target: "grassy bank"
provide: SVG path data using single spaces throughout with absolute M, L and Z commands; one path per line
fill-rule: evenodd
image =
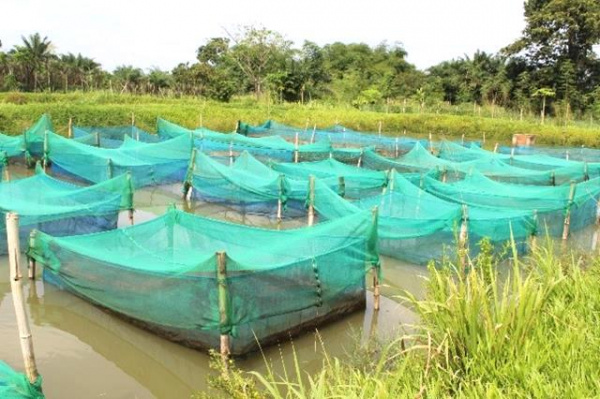
M 600 343 L 600 263 L 597 258 L 574 256 L 558 256 L 549 243 L 529 258 L 512 263 L 507 277 L 499 278 L 497 261 L 490 255 L 492 249 L 486 244 L 482 255 L 471 264 L 471 272 L 466 273 L 447 264 L 442 269 L 432 269 L 426 299 L 420 300 L 408 297 L 422 320 L 416 334 L 402 337 L 376 351 L 366 350 L 368 358 L 356 356 L 361 362 L 325 357 L 322 370 L 315 375 L 307 376 L 298 367 L 284 375 L 248 373 L 237 371 L 226 379 L 221 378 L 215 383 L 227 396 L 241 398 L 351 398 L 457 397 L 473 398 L 488 397 L 597 397 L 599 391 L 600 353 L 597 349 Z
M 442 111 L 429 113 L 388 113 L 359 110 L 352 107 L 313 103 L 307 105 L 258 103 L 250 98 L 239 99 L 230 103 L 219 103 L 193 98 L 164 98 L 149 96 L 120 95 L 103 92 L 54 94 L 40 93 L 0 93 L 0 131 L 12 134 L 18 134 L 28 127 L 43 113 L 50 113 L 58 132 L 65 132 L 69 117 L 74 117 L 74 124 L 104 126 L 130 124 L 131 112 L 135 113 L 136 125 L 154 132 L 156 120 L 159 116 L 189 127 L 204 126 L 221 131 L 232 131 L 237 120 L 258 124 L 270 119 L 299 127 L 312 126 L 324 127 L 337 123 L 362 131 L 377 131 L 381 120 L 384 134 L 393 135 L 401 134 L 406 130 L 407 134 L 418 136 L 432 133 L 437 137 L 459 137 L 465 134 L 467 138 L 481 140 L 484 133 L 488 142 L 508 143 L 514 133 L 538 134 L 538 144 L 600 147 L 600 128 L 595 124 L 580 122 L 563 123 L 551 122 L 541 126 L 535 119 L 522 121 L 505 116 L 496 118 L 473 115 L 456 115 Z

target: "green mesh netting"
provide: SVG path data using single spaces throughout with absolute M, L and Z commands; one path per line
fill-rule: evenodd
M 505 209 L 494 209 L 476 206 L 469 206 L 467 214 L 463 215 L 462 206 L 452 201 L 447 201 L 424 191 L 399 174 L 394 174 L 388 186 L 382 194 L 350 202 L 344 200 L 326 187 L 317 183 L 317 190 L 315 194 L 314 205 L 320 217 L 334 219 L 379 206 L 379 228 L 378 232 L 380 252 L 389 256 L 417 263 L 425 263 L 432 259 L 441 259 L 443 255 L 452 255 L 456 248 L 456 239 L 462 219 L 466 216 L 468 232 L 471 243 L 475 244 L 485 236 L 499 247 L 511 239 L 511 233 L 522 250 L 527 239 L 538 230 L 534 212 Z M 471 256 L 478 252 L 477 245 L 470 245 Z
M 337 191 L 345 197 L 350 198 L 359 198 L 379 190 L 387 184 L 387 173 L 380 171 L 376 171 L 345 164 L 334 159 L 328 159 L 322 161 L 294 163 L 274 163 L 271 165 L 274 170 L 284 174 L 286 177 L 297 178 L 306 180 L 312 175 L 321 179 L 328 179 L 343 178 L 343 186 Z
M 0 398 L 7 399 L 42 399 L 45 397 L 42 392 L 42 378 L 38 377 L 37 381 L 33 384 L 30 383 L 26 376 L 13 370 L 9 365 L 2 361 L 0 361 Z
M 157 125 L 158 134 L 162 137 L 166 138 L 184 135 L 194 136 L 195 146 L 201 151 L 213 155 L 225 157 L 231 156 L 235 157 L 245 151 L 262 160 L 293 161 L 296 157 L 299 161 L 310 160 L 318 160 L 328 158 L 333 150 L 329 142 L 325 141 L 310 144 L 296 145 L 278 136 L 256 137 L 249 137 L 236 133 L 227 134 L 213 131 L 205 128 L 190 130 L 159 118 Z
M 16 157 L 20 157 L 24 156 L 25 152 L 25 143 L 23 135 L 15 136 L 11 136 L 0 133 L 0 152 L 7 157 L 11 158 Z
M 250 227 L 200 217 L 171 209 L 165 215 L 139 225 L 104 233 L 58 238 L 42 233 L 34 235 L 28 254 L 45 267 L 45 277 L 80 296 L 127 317 L 160 334 L 193 347 L 206 348 L 219 347 L 219 334 L 232 334 L 232 354 L 242 354 L 256 347 L 256 338 L 262 345 L 289 331 L 293 331 L 364 306 L 365 300 L 365 272 L 378 267 L 377 235 L 371 212 L 362 212 L 334 221 L 300 229 L 277 231 Z M 225 251 L 226 273 L 219 275 L 218 251 Z
M 45 133 L 54 131 L 53 125 L 50 118 L 47 114 L 43 114 L 40 118 L 34 125 L 25 131 L 23 135 L 26 149 L 29 155 L 39 157 L 43 156 L 44 150 Z
M 73 126 L 73 139 L 86 144 L 104 148 L 116 148 L 120 147 L 125 139 L 128 138 L 147 143 L 155 143 L 161 141 L 160 136 L 146 132 L 133 124 L 128 126 L 94 127 Z
M 124 175 L 115 178 L 92 186 L 82 187 L 53 178 L 45 174 L 38 165 L 37 173 L 33 176 L 0 184 L 0 215 L 4 218 L 7 212 L 13 212 L 19 214 L 20 224 L 20 240 L 22 247 L 26 248 L 28 237 L 31 230 L 36 229 L 60 236 L 97 232 L 116 228 L 119 211 L 133 209 L 133 190 L 129 177 Z M 7 250 L 6 245 L 6 230 L 3 223 L 0 227 L 0 253 L 5 254 Z
M 431 193 L 448 201 L 486 209 L 493 212 L 502 213 L 507 211 L 528 212 L 537 212 L 540 224 L 548 228 L 548 232 L 553 235 L 561 235 L 563 227 L 564 217 L 569 210 L 571 231 L 582 228 L 592 223 L 596 217 L 597 202 L 600 195 L 600 178 L 598 178 L 571 186 L 545 187 L 499 183 L 479 174 L 472 174 L 463 180 L 448 183 L 444 183 L 429 176 L 424 178 L 424 188 Z
M 131 139 L 125 140 L 123 145 L 118 148 L 98 148 L 61 137 L 52 133 L 47 133 L 48 140 L 46 156 L 52 164 L 52 170 L 58 174 L 62 173 L 78 177 L 86 181 L 97 183 L 128 172 L 131 173 L 133 184 L 137 187 L 183 181 L 187 170 L 192 149 L 192 142 L 186 135 L 157 143 L 142 143 Z

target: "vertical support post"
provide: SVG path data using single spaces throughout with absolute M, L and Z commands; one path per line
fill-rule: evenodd
M 569 158 L 569 152 L 570 151 L 566 150 L 565 157 L 565 158 L 568 162 Z
M 280 173 L 279 180 L 279 195 L 277 205 L 277 220 L 278 228 L 282 221 L 282 205 L 283 207 L 282 200 L 283 193 L 284 187 L 283 189 L 285 175 L 281 174 Z
M 96 147 L 100 147 L 101 145 L 100 135 L 99 132 L 97 132 L 93 133 L 95 134 L 95 145 Z
M 364 152 L 364 149 L 361 149 L 359 157 L 357 163 L 357 167 L 360 168 L 361 166 L 363 156 Z
M 533 220 L 535 224 L 535 226 L 530 237 L 530 250 L 531 252 L 535 252 L 537 248 L 537 241 L 538 221 L 538 215 L 537 210 L 533 210 Z
M 570 227 L 571 212 L 571 208 L 573 203 L 576 187 L 575 181 L 571 181 L 570 186 L 569 196 L 568 200 L 567 207 L 565 214 L 563 229 L 562 239 L 564 243 L 568 239 Z
M 3 175 L 4 181 L 9 182 L 10 180 L 10 174 L 8 161 L 8 157 L 5 151 L 1 151 L 2 155 L 4 155 L 5 163 L 1 165 L 0 166 L 1 167 L 3 168 Z
M 317 125 L 315 124 L 314 124 L 312 133 L 310 143 L 311 141 L 311 144 L 315 142 L 316 130 Z
M 447 181 L 447 170 L 444 166 L 441 172 L 441 181 L 442 183 L 446 183 Z
M 220 353 L 224 368 L 224 373 L 228 372 L 228 363 L 230 352 L 230 338 L 229 333 L 224 333 L 224 330 L 229 329 L 229 296 L 227 284 L 226 259 L 226 254 L 224 251 L 216 252 L 217 260 L 217 272 L 218 294 L 219 302 L 220 324 L 221 331 L 220 340 Z
M 393 191 L 394 191 L 395 181 L 395 176 L 396 170 L 392 168 L 390 172 L 388 185 L 390 192 Z
M 462 204 L 462 214 L 460 230 L 459 237 L 459 253 L 460 263 L 463 268 L 466 267 L 468 247 L 468 208 L 466 204 Z
M 461 143 L 464 147 L 465 139 L 465 134 L 463 133 L 461 137 Z
M 298 132 L 295 133 L 294 146 L 294 163 L 298 163 L 298 159 L 299 141 Z
M 304 131 L 304 133 L 307 133 L 309 125 L 309 120 L 307 117 Z
M 195 167 L 195 161 L 197 152 L 197 148 L 193 148 L 190 159 L 190 163 L 189 163 L 183 188 L 183 199 L 187 201 L 190 199 L 191 191 L 193 186 L 192 184 L 193 178 L 193 174 Z
M 551 171 L 550 178 L 551 187 L 552 186 L 556 186 L 556 178 L 555 171 Z
M 510 159 L 510 163 L 511 165 L 513 164 L 513 160 L 515 151 L 515 147 L 513 147 L 515 146 L 511 147 Z
M 398 158 L 399 156 L 399 139 L 397 136 L 395 139 L 395 158 Z
M 126 174 L 129 187 L 130 191 L 130 201 L 131 207 L 128 212 L 129 220 L 131 225 L 134 225 L 134 203 L 133 199 L 134 193 L 134 189 L 132 181 L 131 172 L 127 172 L 127 174 Z
M 309 190 L 308 197 L 309 195 L 308 202 L 309 202 L 308 207 L 308 226 L 313 226 L 314 222 L 314 211 L 315 189 L 315 178 L 312 174 L 309 177 Z
M 112 159 L 109 158 L 107 162 L 107 179 L 112 179 L 113 175 L 113 170 Z
M 373 267 L 372 269 L 373 281 L 373 306 L 375 311 L 379 311 L 380 307 L 380 287 L 379 274 L 377 268 Z M 372 211 L 373 222 L 377 227 L 378 215 L 378 208 L 379 207 L 375 206 Z
M 131 112 L 131 126 L 135 126 L 135 116 L 134 112 Z
M 432 134 L 430 131 L 429 136 L 429 150 L 432 155 L 434 153 L 433 146 L 432 138 Z
M 43 163 L 42 161 L 44 173 L 45 172 L 47 171 L 48 157 L 48 150 L 49 146 L 48 139 L 48 133 L 47 129 L 44 133 L 43 152 Z
M 482 145 L 483 144 L 485 144 L 486 140 L 486 133 L 484 130 L 483 135 Z
M 494 148 L 493 152 L 496 153 L 498 152 L 499 143 L 497 141 L 494 146 Z
M 598 247 L 598 245 L 600 238 L 600 198 L 599 198 L 596 204 L 596 218 L 595 223 L 596 227 L 593 234 L 592 241 L 592 251 L 596 251 Z
M 229 165 L 231 166 L 233 163 L 233 143 L 234 142 L 230 141 L 229 148 Z
M 31 280 L 35 280 L 36 270 L 36 263 L 35 259 L 32 258 L 28 258 L 28 278 Z M 30 246 L 32 246 L 35 238 L 35 235 L 37 230 L 32 230 L 29 237 L 29 242 Z
M 339 176 L 338 179 L 338 193 L 341 197 L 345 197 L 346 187 L 345 181 L 345 177 L 343 176 Z
M 382 131 L 382 121 L 379 121 L 378 124 L 378 133 L 379 137 L 381 137 Z
M 26 375 L 30 383 L 35 383 L 39 376 L 35 360 L 32 337 L 26 310 L 23 293 L 22 282 L 22 277 L 20 267 L 21 258 L 19 238 L 19 216 L 15 213 L 10 212 L 6 214 L 6 222 L 8 253 L 11 289 L 13 296 L 13 300 L 19 333 L 21 349 L 24 361 Z
M 588 164 L 586 160 L 584 163 L 584 181 L 588 181 L 589 179 L 589 173 Z
M 73 138 L 72 120 L 72 117 L 69 117 L 68 124 L 68 138 Z

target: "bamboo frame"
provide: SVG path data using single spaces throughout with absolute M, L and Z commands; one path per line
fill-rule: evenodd
M 32 336 L 23 295 L 22 278 L 20 267 L 21 258 L 19 236 L 19 217 L 16 213 L 8 212 L 6 216 L 7 239 L 10 277 L 11 288 L 20 339 L 20 343 L 27 377 L 30 383 L 35 383 L 39 376 L 35 359 Z
M 309 193 L 308 220 L 308 226 L 313 226 L 314 224 L 314 210 L 315 188 L 315 178 L 312 174 L 309 177 Z
M 229 325 L 229 296 L 227 284 L 226 257 L 226 252 L 222 251 L 216 252 L 217 262 L 217 278 L 219 303 L 220 323 L 221 330 L 222 329 Z M 220 338 L 220 352 L 225 374 L 228 370 L 228 362 L 231 351 L 229 334 L 225 334 L 221 333 Z
M 298 163 L 299 153 L 299 136 L 298 132 L 295 133 L 294 146 L 294 163 Z
M 568 238 L 570 229 L 571 209 L 576 189 L 576 185 L 575 181 L 571 181 L 568 202 L 568 207 L 565 214 L 563 229 L 562 239 L 564 243 Z
M 73 138 L 73 131 L 72 126 L 73 128 L 72 121 L 72 117 L 69 117 L 68 124 L 68 138 Z
M 468 242 L 468 208 L 466 204 L 462 204 L 462 214 L 460 230 L 459 235 L 459 256 L 461 265 L 463 268 L 466 267 L 467 262 Z
M 380 284 L 378 272 L 377 268 L 372 267 L 373 283 L 373 307 L 375 311 L 380 311 Z M 372 210 L 373 223 L 377 226 L 378 214 L 378 208 L 376 205 Z

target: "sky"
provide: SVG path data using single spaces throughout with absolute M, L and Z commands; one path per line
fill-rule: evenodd
M 336 42 L 361 42 L 374 46 L 384 41 L 389 44 L 400 43 L 408 53 L 407 61 L 424 70 L 443 61 L 470 56 L 477 50 L 494 53 L 518 38 L 525 26 L 522 0 L 304 0 L 300 1 L 246 0 L 167 0 L 2 0 L 2 20 L 0 24 L 0 37 L 4 51 L 21 42 L 21 36 L 38 32 L 52 41 L 56 53 L 80 53 L 94 59 L 109 71 L 120 65 L 133 65 L 147 70 L 156 67 L 168 71 L 182 62 L 194 62 L 197 48 L 210 38 L 226 36 L 225 30 L 236 31 L 240 26 L 252 25 L 277 31 L 300 47 L 305 39 L 321 45 Z

